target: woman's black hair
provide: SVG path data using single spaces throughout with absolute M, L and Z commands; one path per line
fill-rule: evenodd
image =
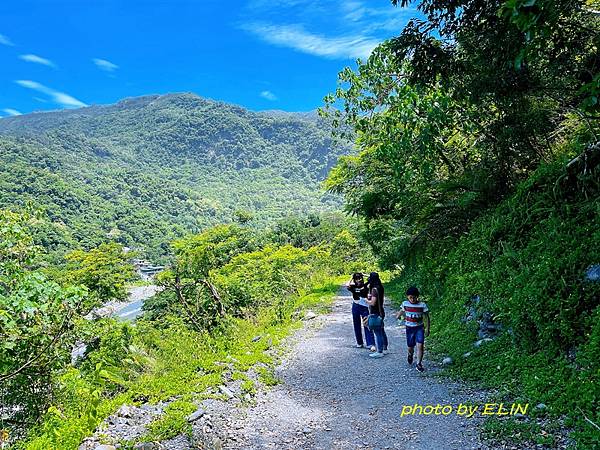
M 381 302 L 381 304 L 383 304 L 384 294 L 384 288 L 379 276 L 380 275 L 376 272 L 371 272 L 368 278 L 368 280 L 366 284 L 370 292 L 373 288 L 377 288 L 378 295 Z
M 371 272 L 368 278 L 368 284 L 371 285 L 373 286 L 371 287 L 376 287 L 382 284 L 378 273 L 376 272 Z
M 358 272 L 352 275 L 352 279 L 355 280 L 364 279 L 364 275 L 362 273 Z

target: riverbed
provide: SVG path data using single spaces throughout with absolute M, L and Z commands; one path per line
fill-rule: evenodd
M 135 286 L 128 288 L 128 299 L 124 301 L 114 301 L 108 302 L 101 307 L 95 309 L 86 316 L 90 320 L 103 317 L 116 317 L 122 320 L 128 321 L 132 321 L 142 314 L 142 306 L 144 301 L 160 291 L 160 287 L 153 285 L 148 285 L 144 286 Z

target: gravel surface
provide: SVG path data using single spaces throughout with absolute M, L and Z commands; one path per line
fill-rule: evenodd
M 457 405 L 462 402 L 482 403 L 484 395 L 432 376 L 437 369 L 425 358 L 426 373 L 419 373 L 407 364 L 404 328 L 397 326 L 391 310 L 387 310 L 386 329 L 390 342 L 390 354 L 380 359 L 369 358 L 369 350 L 355 348 L 351 316 L 351 298 L 341 291 L 330 314 L 313 319 L 293 340 L 291 351 L 276 372 L 283 383 L 269 390 L 258 394 L 256 405 L 236 411 L 227 421 L 227 438 L 223 448 L 264 449 L 428 449 L 485 449 L 490 448 L 480 442 L 477 429 L 478 419 L 466 419 L 453 413 L 449 415 L 419 415 L 399 417 L 403 405 Z

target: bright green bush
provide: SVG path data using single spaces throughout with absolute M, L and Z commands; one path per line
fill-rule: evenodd
M 41 249 L 34 244 L 31 231 L 40 221 L 39 217 L 28 213 L 19 214 L 0 209 L 0 397 L 5 408 L 3 414 L 10 413 L 9 419 L 14 423 L 33 423 L 47 408 L 55 383 L 55 378 L 70 361 L 70 345 L 76 340 L 72 325 L 81 312 L 81 305 L 87 300 L 87 290 L 76 286 L 62 287 L 37 270 Z M 11 431 L 13 436 L 20 437 L 22 427 L 14 427 Z

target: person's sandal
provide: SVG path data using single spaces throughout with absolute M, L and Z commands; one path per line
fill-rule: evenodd
M 409 365 L 412 365 L 413 361 L 413 354 L 411 354 L 409 353 L 407 357 L 407 361 Z
M 416 370 L 420 372 L 424 372 L 425 370 L 424 366 L 420 363 L 416 365 Z

